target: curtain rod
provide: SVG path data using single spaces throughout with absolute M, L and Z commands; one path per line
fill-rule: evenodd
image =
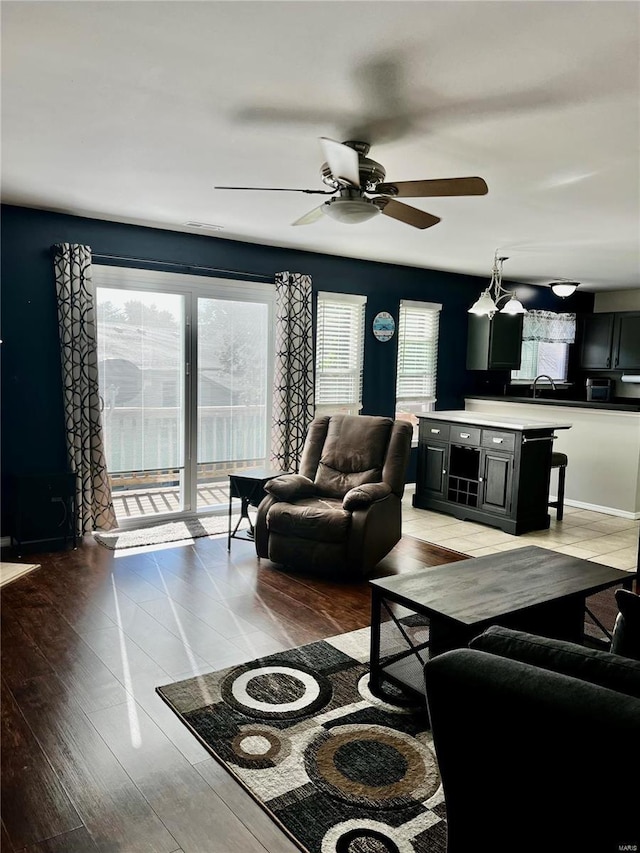
M 185 270 L 196 270 L 210 272 L 230 274 L 240 276 L 250 277 L 273 283 L 276 277 L 249 272 L 224 269 L 185 263 L 180 263 L 149 259 L 137 258 L 97 253 L 92 253 L 92 260 L 111 260 L 131 262 L 145 264 L 152 264 L 179 268 Z

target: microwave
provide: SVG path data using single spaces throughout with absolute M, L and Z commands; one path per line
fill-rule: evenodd
M 587 378 L 586 383 L 586 401 L 595 401 L 606 402 L 610 400 L 612 394 L 613 380 L 609 378 L 603 378 L 598 377 L 594 378 Z

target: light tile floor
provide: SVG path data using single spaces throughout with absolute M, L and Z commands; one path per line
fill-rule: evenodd
M 403 500 L 403 533 L 475 557 L 531 545 L 535 545 L 623 570 L 636 572 L 638 560 L 638 541 L 640 530 L 640 521 L 630 520 L 565 505 L 563 521 L 557 522 L 554 509 L 550 508 L 551 524 L 549 529 L 515 536 L 485 525 L 456 519 L 451 516 L 412 507 L 413 489 L 408 489 Z

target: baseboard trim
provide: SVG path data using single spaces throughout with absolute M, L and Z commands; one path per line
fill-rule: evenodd
M 565 506 L 571 506 L 581 509 L 588 510 L 604 514 L 623 518 L 631 520 L 640 520 L 640 511 L 636 513 L 615 508 L 578 501 L 572 499 L 570 500 L 565 497 L 564 502 Z

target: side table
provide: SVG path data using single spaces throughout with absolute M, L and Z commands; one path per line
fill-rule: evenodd
M 276 471 L 263 468 L 254 468 L 229 475 L 228 545 L 226 550 L 230 551 L 232 538 L 248 541 L 253 541 L 254 535 L 254 527 L 248 512 L 248 506 L 257 507 L 265 495 L 264 485 L 270 480 L 285 473 L 281 471 Z M 232 531 L 232 506 L 233 498 L 240 499 L 241 504 L 240 516 Z M 245 518 L 249 524 L 249 529 L 245 535 L 239 535 L 238 530 L 241 523 Z

